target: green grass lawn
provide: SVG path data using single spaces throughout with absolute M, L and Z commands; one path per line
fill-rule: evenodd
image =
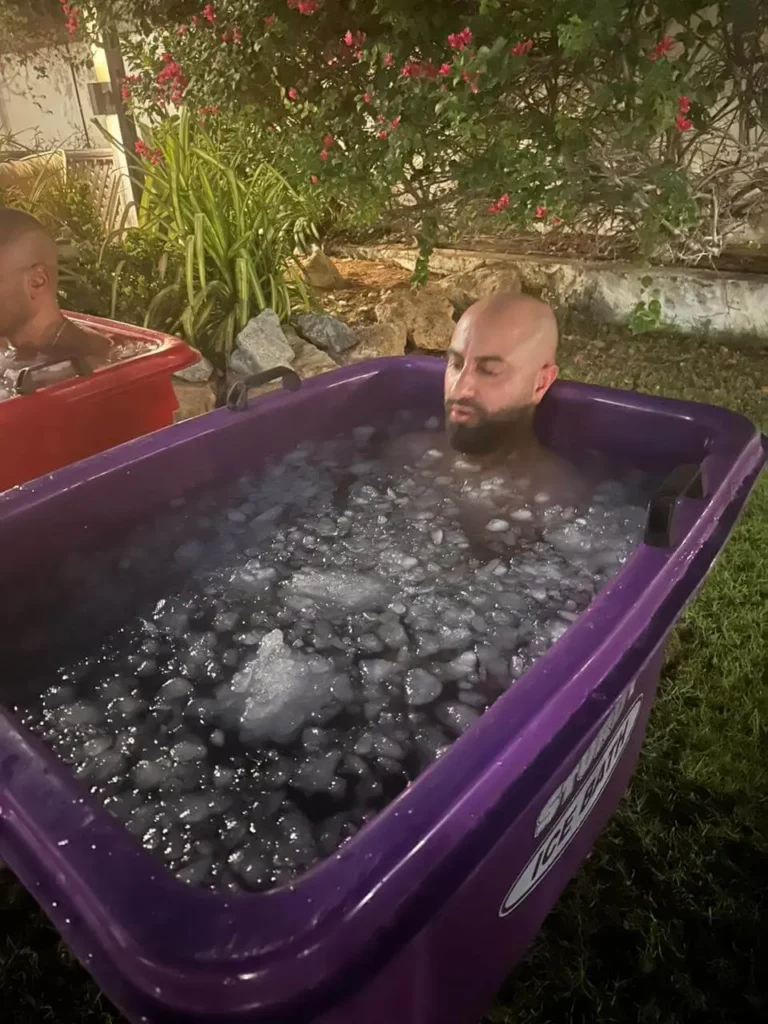
M 673 636 L 639 769 L 621 808 L 594 848 L 593 855 L 563 896 L 524 963 L 510 977 L 487 1019 L 488 1024 L 742 1024 L 768 1020 L 768 612 L 768 473 L 757 487 L 748 511 L 699 596 Z M 666 337 L 631 339 L 608 333 L 589 342 L 569 337 L 562 346 L 565 375 L 609 385 L 712 402 L 742 411 L 765 429 L 768 425 L 768 354 Z M 117 1024 L 120 1019 L 66 950 L 31 900 L 5 870 L 0 876 L 0 1020 L 5 1024 Z

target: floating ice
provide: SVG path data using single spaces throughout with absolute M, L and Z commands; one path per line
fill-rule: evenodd
M 72 575 L 84 600 L 73 604 L 92 633 L 84 658 L 65 660 L 23 718 L 152 853 L 188 884 L 253 891 L 285 883 L 346 841 L 437 758 L 576 621 L 600 588 L 623 566 L 642 532 L 645 496 L 640 483 L 602 482 L 579 508 L 554 504 L 548 493 L 465 460 L 461 478 L 434 438 L 411 437 L 404 457 L 391 460 L 385 445 L 403 429 L 399 419 L 388 432 L 363 427 L 336 441 L 303 444 L 284 459 L 221 490 L 189 495 L 139 530 L 118 552 L 80 559 Z M 34 637 L 22 639 L 24 651 L 42 646 Z M 65 630 L 62 650 L 75 647 Z
M 442 691 L 442 685 L 436 677 L 423 669 L 416 668 L 408 673 L 405 680 L 406 697 L 409 704 L 415 706 L 427 704 L 437 699 Z
M 382 608 L 392 596 L 393 588 L 383 579 L 376 576 L 340 570 L 304 570 L 294 574 L 281 588 L 284 593 L 290 596 L 295 596 L 342 610 L 347 613 L 353 613 Z
M 255 655 L 250 656 L 233 678 L 231 686 L 225 685 L 220 692 L 222 703 L 227 706 L 227 720 L 235 717 L 239 724 L 242 737 L 249 742 L 264 740 L 286 742 L 293 738 L 312 714 L 333 703 L 333 664 L 316 656 L 307 657 L 286 646 L 282 631 L 275 629 L 263 639 Z

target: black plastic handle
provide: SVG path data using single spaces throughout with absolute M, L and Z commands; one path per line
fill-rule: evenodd
M 92 376 L 93 370 L 87 360 L 77 357 L 67 359 L 56 359 L 23 367 L 12 380 L 13 386 L 18 395 L 29 395 L 34 393 L 41 387 L 47 386 L 51 381 L 37 380 L 35 375 L 43 370 L 70 364 L 76 376 Z M 6 379 L 9 379 L 9 374 L 6 374 Z
M 281 365 L 253 375 L 243 380 L 235 382 L 228 393 L 226 405 L 232 411 L 242 411 L 246 409 L 248 404 L 248 394 L 251 389 L 262 386 L 274 380 L 281 380 L 283 388 L 290 391 L 297 391 L 301 386 L 302 380 L 298 373 L 291 367 Z
M 677 467 L 667 476 L 649 503 L 644 541 L 647 545 L 666 548 L 672 546 L 672 528 L 675 510 L 679 501 L 683 498 L 701 499 L 705 496 L 700 464 L 685 464 Z

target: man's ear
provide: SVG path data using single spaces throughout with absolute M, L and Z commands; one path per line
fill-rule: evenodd
M 27 274 L 28 285 L 32 296 L 44 289 L 50 284 L 50 276 L 47 267 L 43 264 L 35 264 L 29 270 Z
M 559 369 L 557 365 L 553 364 L 547 364 L 540 369 L 537 379 L 534 394 L 534 399 L 535 403 L 540 402 L 557 377 Z

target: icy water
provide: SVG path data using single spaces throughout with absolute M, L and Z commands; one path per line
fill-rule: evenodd
M 155 351 L 160 348 L 160 343 L 150 341 L 125 339 L 121 336 L 112 339 L 112 347 L 105 362 L 108 366 Z M 16 359 L 13 350 L 0 348 L 0 402 L 17 396 L 15 381 L 19 371 L 27 365 L 33 365 Z M 38 387 L 42 387 L 75 377 L 71 363 L 64 361 L 40 369 L 37 374 Z
M 388 439 L 361 427 L 351 437 L 299 448 L 261 475 L 189 497 L 137 531 L 116 556 L 89 559 L 78 567 L 82 620 L 93 622 L 85 655 L 51 669 L 41 696 L 16 713 L 74 769 L 95 796 L 183 881 L 226 890 L 262 890 L 291 880 L 346 841 L 423 771 L 559 638 L 623 564 L 641 537 L 649 481 L 639 478 L 597 483 L 578 507 L 557 506 L 547 492 L 526 493 L 525 483 L 467 469 L 457 475 L 436 434 L 414 444 L 412 461 L 405 465 L 388 455 Z M 123 625 L 105 634 L 96 625 L 107 608 Z

